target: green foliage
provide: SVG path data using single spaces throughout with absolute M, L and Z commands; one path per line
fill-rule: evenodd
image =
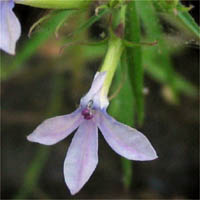
M 179 74 L 174 71 L 172 63 L 170 57 L 170 50 L 166 47 L 168 46 L 165 40 L 164 34 L 154 7 L 152 3 L 150 1 L 146 2 L 138 2 L 138 5 L 141 12 L 140 13 L 141 18 L 144 25 L 146 34 L 146 38 L 152 41 L 157 40 L 159 44 L 153 47 L 149 47 L 143 48 L 143 54 L 142 52 L 143 62 L 145 66 L 145 71 L 149 74 L 155 79 L 164 84 L 168 85 L 173 93 L 173 97 L 175 101 L 178 101 L 178 95 L 182 92 L 187 95 L 193 96 L 197 94 L 197 89 L 191 84 L 182 78 Z
M 154 4 L 156 9 L 161 12 L 163 12 L 166 14 L 166 18 L 170 18 L 171 22 L 172 20 L 173 25 L 176 25 L 177 22 L 182 24 L 185 29 L 189 31 L 196 37 L 199 39 L 200 37 L 200 29 L 198 25 L 190 14 L 189 11 L 193 8 L 192 6 L 188 7 L 185 7 L 182 3 L 177 0 L 170 0 L 162 1 L 164 0 L 159 0 L 157 1 L 153 1 Z
M 148 52 L 150 51 L 143 51 L 143 57 L 145 68 L 145 70 L 148 74 L 150 76 L 155 80 L 162 84 L 167 85 L 169 86 L 168 81 L 168 77 L 162 67 L 157 60 L 153 60 L 152 57 L 153 55 Z M 182 93 L 188 96 L 192 96 L 193 97 L 197 96 L 198 92 L 197 88 L 188 81 L 183 77 L 179 74 L 176 71 L 174 74 L 174 86 L 175 90 L 179 93 Z
M 153 2 L 155 6 L 159 11 L 172 12 L 173 12 L 174 8 L 175 10 L 177 6 L 179 0 L 164 0 L 166 1 L 160 0 L 156 0 L 158 1 L 153 1 Z
M 157 40 L 158 44 L 153 47 L 149 47 L 149 48 L 145 50 L 149 56 L 150 55 L 152 56 L 148 58 L 152 60 L 152 62 L 156 62 L 160 68 L 162 68 L 163 72 L 166 76 L 166 82 L 172 91 L 173 93 L 173 97 L 175 101 L 178 101 L 178 96 L 176 88 L 174 84 L 175 73 L 173 67 L 167 47 L 167 45 L 164 39 L 164 34 L 158 17 L 151 1 L 144 2 L 143 1 L 139 2 L 138 1 L 138 6 L 141 12 L 140 13 L 141 18 L 145 29 L 146 34 L 146 38 L 151 41 Z M 143 62 L 145 63 L 146 61 L 143 55 Z
M 30 39 L 26 41 L 21 50 L 18 51 L 17 54 L 8 66 L 3 66 L 2 68 L 1 75 L 1 79 L 6 79 L 11 76 L 18 71 L 23 67 L 24 67 L 23 63 L 25 63 L 36 51 L 44 42 L 48 40 L 50 36 L 54 33 L 58 25 L 64 20 L 65 20 L 71 15 L 75 13 L 75 11 L 69 10 L 64 10 L 60 11 L 55 11 L 46 23 L 42 25 L 40 31 L 33 34 L 31 38 Z
M 130 48 L 126 47 L 127 55 L 127 59 L 129 74 L 132 85 L 132 91 L 134 95 L 135 99 L 135 104 L 137 112 L 138 120 L 139 124 L 141 125 L 143 121 L 144 117 L 144 107 L 143 86 L 143 72 L 142 59 L 142 55 L 141 46 L 137 46 Z M 140 25 L 137 7 L 136 6 L 137 1 L 130 1 L 127 7 L 126 26 L 125 35 L 125 39 L 132 42 L 139 43 L 140 41 L 141 36 L 140 29 Z
M 121 64 L 117 69 L 113 83 L 113 89 L 112 87 L 113 94 L 117 95 L 112 99 L 111 104 L 109 107 L 109 111 L 111 115 L 121 122 L 127 124 L 131 126 L 133 125 L 134 109 L 134 97 L 132 92 L 132 88 L 130 78 L 128 74 L 126 54 L 124 53 L 122 57 Z
M 74 30 L 76 31 L 73 31 L 70 35 L 70 36 L 78 34 L 84 30 L 89 28 L 91 26 L 97 21 L 101 19 L 104 15 L 109 13 L 110 11 L 111 13 L 111 9 L 110 9 L 106 7 L 104 9 L 100 9 L 98 13 L 98 15 L 94 15 L 91 17 L 86 21 L 85 21 L 81 24 L 79 24 L 81 25 Z
M 190 14 L 188 10 L 180 10 L 182 9 L 178 10 L 177 18 L 175 15 L 174 19 L 175 18 L 176 18 L 182 23 L 185 28 L 186 29 L 190 31 L 192 32 L 190 33 L 193 33 L 196 38 L 197 36 L 197 39 L 200 39 L 200 29 L 196 22 L 195 22 L 193 18 Z
M 128 75 L 126 54 L 125 53 L 122 57 L 121 62 L 121 66 L 117 69 L 114 80 L 113 85 L 113 91 L 117 92 L 116 97 L 114 97 L 109 108 L 109 113 L 119 121 L 130 126 L 134 125 L 133 124 L 134 116 L 134 97 L 132 92 L 132 88 L 130 78 Z M 122 158 L 123 181 L 125 188 L 127 188 L 128 189 L 131 183 L 132 177 L 132 162 L 124 158 Z M 117 90 L 120 89 L 119 91 Z

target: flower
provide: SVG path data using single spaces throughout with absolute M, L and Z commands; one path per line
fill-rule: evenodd
M 71 114 L 54 117 L 46 120 L 37 127 L 27 138 L 30 142 L 36 142 L 47 145 L 51 145 L 56 143 L 65 138 L 77 128 L 78 129 L 73 138 L 68 150 L 64 163 L 64 175 L 65 181 L 72 195 L 78 192 L 88 180 L 96 168 L 98 161 L 98 128 L 99 128 L 105 139 L 115 152 L 128 159 L 141 161 L 152 160 L 157 158 L 156 152 L 146 137 L 141 133 L 135 129 L 132 128 L 117 121 L 107 114 L 106 110 L 109 104 L 106 96 L 102 94 L 102 89 L 106 75 L 106 72 L 97 72 L 95 76 L 91 87 L 88 93 L 81 99 L 79 108 Z
M 12 0 L 0 0 L 0 49 L 1 49 L 10 54 L 14 55 L 15 53 L 15 49 L 16 43 L 19 38 L 21 34 L 21 27 L 19 21 L 14 13 L 12 9 L 13 9 L 14 5 L 14 1 Z

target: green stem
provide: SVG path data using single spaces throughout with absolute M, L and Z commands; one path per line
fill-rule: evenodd
M 91 2 L 90 0 L 15 0 L 15 3 L 20 4 L 26 5 L 34 7 L 50 9 L 79 9 L 87 7 Z
M 102 89 L 102 93 L 106 96 L 107 96 L 110 86 L 112 82 L 113 77 L 119 62 L 121 55 L 122 55 L 123 47 L 121 39 L 114 36 L 111 36 L 111 37 L 108 44 L 108 49 L 102 66 L 100 70 L 101 72 L 105 71 L 107 72 L 106 79 L 104 83 L 104 85 Z
M 106 77 L 106 81 L 105 79 L 104 85 L 102 89 L 102 94 L 106 96 L 108 95 L 109 89 L 111 85 L 112 81 L 114 75 L 119 62 L 123 51 L 124 50 L 124 46 L 121 38 L 118 37 L 114 35 L 112 31 L 110 29 L 110 36 L 108 44 L 108 49 L 103 63 L 100 69 L 101 72 L 107 71 Z M 125 14 L 126 6 L 124 5 L 122 6 L 118 16 L 116 16 L 116 18 L 118 21 L 118 25 L 121 24 L 123 28 L 125 25 Z M 115 22 L 115 19 L 113 19 L 113 22 Z

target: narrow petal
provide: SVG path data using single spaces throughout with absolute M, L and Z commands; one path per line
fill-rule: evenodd
M 14 4 L 13 0 L 6 0 L 8 1 L 2 0 L 0 2 L 0 48 L 10 54 L 15 54 L 15 49 L 16 43 L 19 38 L 21 34 L 21 27 L 19 21 L 16 16 L 12 10 L 14 6 Z
M 114 151 L 124 157 L 131 160 L 145 161 L 146 160 L 152 160 L 157 158 L 156 152 L 155 151 L 148 139 L 140 132 L 135 129 L 121 123 L 117 121 L 111 117 L 106 113 L 100 113 L 99 115 L 99 119 L 98 126 L 100 129 L 105 139 Z
M 66 137 L 78 127 L 83 119 L 80 112 L 81 112 L 80 109 L 77 109 L 76 111 L 70 114 L 66 115 L 59 116 L 52 118 L 46 120 L 39 125 L 33 132 L 33 133 L 28 136 L 27 139 L 32 142 L 35 142 L 47 145 L 51 145 L 56 143 L 65 138 Z
M 95 75 L 95 76 L 90 89 L 86 95 L 81 99 L 81 105 L 85 107 L 86 105 L 87 107 L 87 105 L 90 100 L 93 100 L 96 105 L 96 107 L 100 107 L 101 106 L 97 104 L 100 104 L 100 100 L 101 96 L 99 94 L 104 83 L 106 76 L 106 72 L 97 72 Z M 103 102 L 105 105 L 106 107 L 108 104 L 108 102 L 106 97 L 102 97 Z M 98 96 L 98 99 L 94 97 Z
M 98 134 L 96 124 L 91 120 L 85 120 L 80 126 L 78 130 L 75 134 L 73 138 L 72 142 L 68 150 L 66 158 L 64 164 L 64 173 L 65 181 L 70 190 L 71 194 L 73 195 L 77 193 L 84 185 L 88 180 L 92 174 L 95 169 L 98 162 Z

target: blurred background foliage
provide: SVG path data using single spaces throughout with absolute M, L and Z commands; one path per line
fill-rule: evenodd
M 2 157 L 2 199 L 28 199 L 26 198 L 41 199 L 93 198 L 166 199 L 198 199 L 198 169 L 199 165 L 198 146 L 198 88 L 199 78 L 198 74 L 199 60 L 199 30 L 197 24 L 199 24 L 199 2 L 189 1 L 181 2 L 186 6 L 195 6 L 190 11 L 174 0 L 177 5 L 167 4 L 162 1 L 134 1 L 129 4 L 128 8 L 124 41 L 127 45 L 120 62 L 112 86 L 110 95 L 111 103 L 108 111 L 119 121 L 138 128 L 149 138 L 159 155 L 159 159 L 151 162 L 132 162 L 122 159 L 109 148 L 100 134 L 99 163 L 97 169 L 89 181 L 77 195 L 72 197 L 65 185 L 63 175 L 63 161 L 72 136 L 56 145 L 47 147 L 30 143 L 26 140 L 26 136 L 40 123 L 46 118 L 69 113 L 77 107 L 79 100 L 88 90 L 94 73 L 99 69 L 107 48 L 107 34 L 110 17 L 117 9 L 104 8 L 99 10 L 99 14 L 95 16 L 95 8 L 99 5 L 94 1 L 89 10 L 71 10 L 51 11 L 18 5 L 14 9 L 22 25 L 22 36 L 17 44 L 17 54 L 13 57 L 1 52 L 1 71 Z M 32 24 L 45 16 L 44 20 L 33 30 L 29 39 L 28 34 Z M 142 41 L 144 45 L 133 45 Z

